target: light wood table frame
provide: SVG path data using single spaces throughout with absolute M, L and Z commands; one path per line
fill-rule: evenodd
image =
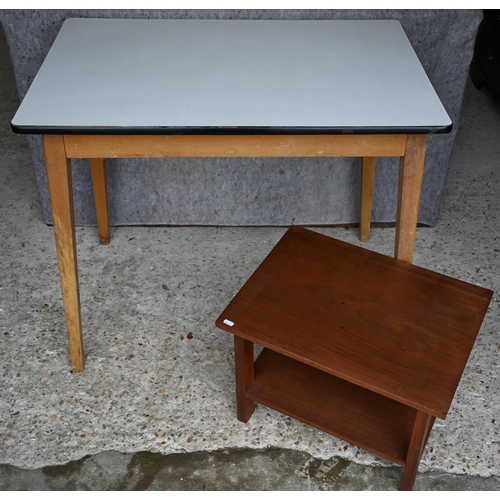
M 172 157 L 214 158 L 275 157 L 361 157 L 362 164 L 360 240 L 367 241 L 369 234 L 376 157 L 401 157 L 399 183 L 395 257 L 408 262 L 412 260 L 428 134 L 448 133 L 453 125 L 400 23 L 394 20 L 342 21 L 84 19 L 66 19 L 11 123 L 14 133 L 42 135 L 72 362 L 76 372 L 84 370 L 84 363 L 70 159 L 90 158 L 100 241 L 106 244 L 110 239 L 105 160 L 109 158 Z
M 363 157 L 360 239 L 364 241 L 368 238 L 373 187 L 375 157 L 401 157 L 399 176 L 398 206 L 396 230 L 395 257 L 407 262 L 412 261 L 424 167 L 427 135 L 423 134 L 410 134 L 334 135 L 327 134 L 273 135 L 70 135 L 45 134 L 43 140 L 60 274 L 72 364 L 75 371 L 84 371 L 84 353 L 79 288 L 72 187 L 71 158 L 90 158 L 100 241 L 107 244 L 110 239 L 105 166 L 105 158 L 170 157 Z

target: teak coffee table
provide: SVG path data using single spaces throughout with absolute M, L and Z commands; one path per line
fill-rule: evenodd
M 110 241 L 105 163 L 105 158 L 154 157 L 362 157 L 361 240 L 367 240 L 369 232 L 375 158 L 381 156 L 401 157 L 395 256 L 410 263 L 412 258 L 428 134 L 449 132 L 452 124 L 398 20 L 355 21 L 327 21 L 67 19 L 11 123 L 15 133 L 42 134 L 72 364 L 76 371 L 84 370 L 84 359 L 70 159 L 90 158 L 100 242 Z
M 491 291 L 298 227 L 291 227 L 233 299 L 215 323 L 218 327 L 234 335 L 237 407 L 237 418 L 246 423 L 254 411 L 254 402 L 258 402 L 404 466 L 401 489 L 412 489 L 420 459 L 436 417 L 445 418 L 492 296 Z M 265 348 L 254 363 L 254 343 Z

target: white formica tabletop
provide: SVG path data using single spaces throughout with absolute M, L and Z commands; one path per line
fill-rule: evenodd
M 12 122 L 12 129 L 18 133 L 88 133 L 92 134 L 179 133 L 414 133 L 447 132 L 451 127 L 451 121 L 422 67 L 400 23 L 394 20 L 353 21 L 173 20 L 67 19 Z

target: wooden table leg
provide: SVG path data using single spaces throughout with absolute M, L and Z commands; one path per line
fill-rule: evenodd
M 419 463 L 426 443 L 432 429 L 435 419 L 436 418 L 421 411 L 418 411 L 416 417 L 405 465 L 402 480 L 400 486 L 400 491 L 408 491 L 412 490 L 418 469 Z
M 105 160 L 101 158 L 91 158 L 90 161 L 96 209 L 99 236 L 101 244 L 108 244 L 110 240 L 109 217 L 108 210 L 107 185 Z
M 418 218 L 421 191 L 425 160 L 427 135 L 408 135 L 405 154 L 401 159 L 399 173 L 398 206 L 396 229 L 396 234 L 395 257 L 408 263 L 412 262 Z
M 254 346 L 253 342 L 244 339 L 236 336 L 234 338 L 235 364 L 236 386 L 237 408 L 237 419 L 243 422 L 247 422 L 254 412 L 255 404 L 253 400 L 249 399 L 246 395 L 246 390 L 254 378 Z
M 55 235 L 63 297 L 65 309 L 70 351 L 73 366 L 75 371 L 84 371 L 84 358 L 78 276 L 76 243 L 75 232 L 71 166 L 70 161 L 66 156 L 63 137 L 59 135 L 44 135 L 43 140 Z
M 430 418 L 427 435 L 426 434 L 424 446 L 426 445 L 431 432 L 435 421 L 436 417 L 432 416 Z
M 364 157 L 362 161 L 361 199 L 360 203 L 361 207 L 360 222 L 360 241 L 365 242 L 369 241 L 370 235 L 370 228 L 372 204 L 374 183 L 375 165 L 376 158 L 372 157 Z

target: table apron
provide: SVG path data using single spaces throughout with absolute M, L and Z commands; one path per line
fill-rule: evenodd
M 401 157 L 405 155 L 407 139 L 407 134 L 337 135 L 332 134 L 304 135 L 82 135 L 72 134 L 63 136 L 67 158 L 122 158 L 145 157 L 319 157 Z

